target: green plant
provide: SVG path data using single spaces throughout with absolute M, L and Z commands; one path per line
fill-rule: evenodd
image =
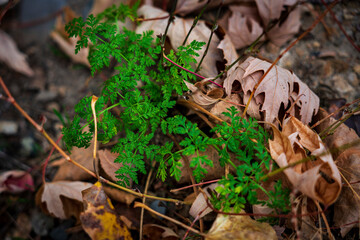
M 183 116 L 175 113 L 173 109 L 176 103 L 176 99 L 188 90 L 183 81 L 195 81 L 195 76 L 171 63 L 163 61 L 161 45 L 159 38 L 154 39 L 151 31 L 138 34 L 125 28 L 120 31 L 117 24 L 117 19 L 122 21 L 127 17 L 136 19 L 136 7 L 130 8 L 125 5 L 121 5 L 117 8 L 113 6 L 97 17 L 91 15 L 85 21 L 81 18 L 76 18 L 65 27 L 71 37 L 80 37 L 74 52 L 78 52 L 81 48 L 90 46 L 89 61 L 91 65 L 91 71 L 93 75 L 109 65 L 112 58 L 118 62 L 115 68 L 118 73 L 109 78 L 104 84 L 99 98 L 95 105 L 98 121 L 98 140 L 106 144 L 121 132 L 126 136 L 119 139 L 111 151 L 118 153 L 119 157 L 114 161 L 123 163 L 123 167 L 116 172 L 120 184 L 129 184 L 129 177 L 138 184 L 138 173 L 146 173 L 145 158 L 159 163 L 157 175 L 164 181 L 169 174 L 177 180 L 181 178 L 180 161 L 182 155 L 193 156 L 190 160 L 190 166 L 193 170 L 194 177 L 197 182 L 201 181 L 207 173 L 205 165 L 213 166 L 213 160 L 200 153 L 205 152 L 211 145 L 219 151 L 221 165 L 230 164 L 236 169 L 236 177 L 230 175 L 219 182 L 225 187 L 216 189 L 220 194 L 218 198 L 213 198 L 216 207 L 228 212 L 232 207 L 236 212 L 243 208 L 245 203 L 262 203 L 256 199 L 255 189 L 261 188 L 260 180 L 265 174 L 265 168 L 269 169 L 270 157 L 265 147 L 267 135 L 254 119 L 245 120 L 239 117 L 235 108 L 231 108 L 225 115 L 231 118 L 231 124 L 224 123 L 216 126 L 213 130 L 219 133 L 221 137 L 217 138 L 211 138 L 201 131 L 198 126 Z M 90 105 L 92 97 L 84 97 L 75 107 L 75 115 L 71 124 L 63 128 L 64 140 L 68 147 L 88 147 L 94 133 L 94 124 Z M 194 41 L 186 46 L 180 46 L 175 53 L 172 49 L 166 57 L 186 69 L 193 70 L 190 63 L 196 63 L 194 57 L 205 43 Z M 183 137 L 180 143 L 182 150 L 174 151 L 173 142 L 167 142 L 161 146 L 151 143 L 158 128 L 162 129 L 163 134 L 170 134 Z M 276 208 L 285 208 L 286 203 L 278 200 L 279 188 L 275 188 L 275 193 L 269 192 L 262 188 L 270 198 L 269 204 Z M 242 162 L 237 167 L 230 158 L 230 151 Z M 121 110 L 121 115 L 115 116 L 110 110 L 118 106 Z M 85 131 L 85 126 L 89 126 L 89 130 Z M 283 191 L 280 196 L 286 196 Z

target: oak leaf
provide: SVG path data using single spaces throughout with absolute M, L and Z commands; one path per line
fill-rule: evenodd
M 262 81 L 254 93 L 254 97 L 256 104 L 261 105 L 260 110 L 265 112 L 265 121 L 271 123 L 275 123 L 278 116 L 281 105 L 283 104 L 285 108 L 289 107 L 292 102 L 296 102 L 296 104 L 300 109 L 301 121 L 306 124 L 311 121 L 313 114 L 317 113 L 319 106 L 319 99 L 316 94 L 311 91 L 295 74 L 287 70 L 277 66 L 274 66 Z M 233 84 L 237 80 L 241 85 L 241 87 L 244 92 L 244 97 L 253 91 L 255 86 L 270 66 L 272 65 L 265 61 L 252 57 L 248 57 L 243 63 L 239 64 L 229 77 L 224 82 L 224 87 L 228 95 L 231 94 Z M 243 103 L 247 102 L 244 98 Z
M 46 183 L 41 187 L 37 193 L 36 198 L 37 205 L 39 205 L 43 211 L 58 218 L 62 219 L 66 219 L 72 216 L 78 217 L 78 216 L 83 209 L 81 204 L 82 200 L 82 196 L 81 191 L 90 187 L 94 185 L 86 182 L 72 181 L 56 181 L 52 182 Z
M 80 218 L 83 228 L 90 238 L 95 240 L 100 239 L 118 239 L 131 240 L 132 238 L 130 232 L 124 223 L 117 214 L 110 200 L 106 195 L 102 186 L 100 182 L 97 182 L 91 187 L 83 191 L 82 193 L 85 210 L 80 216 Z

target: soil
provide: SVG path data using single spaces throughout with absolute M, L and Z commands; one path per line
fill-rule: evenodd
M 26 33 L 31 34 L 31 28 L 16 29 L 16 18 L 19 13 L 19 9 L 15 8 L 7 13 L 0 26 L 12 35 L 24 53 L 28 56 L 28 62 L 35 73 L 34 77 L 30 78 L 15 72 L 3 64 L 0 65 L 0 74 L 19 105 L 31 116 L 39 122 L 45 118 L 44 127 L 55 140 L 61 135 L 61 122 L 52 109 L 71 119 L 74 105 L 85 95 L 98 95 L 104 81 L 111 73 L 107 72 L 92 77 L 89 70 L 84 66 L 72 63 L 70 59 L 64 55 L 54 42 L 47 35 L 43 40 L 26 42 Z M 315 92 L 321 99 L 321 104 L 324 108 L 328 108 L 334 99 L 344 98 L 348 103 L 360 97 L 360 52 L 355 49 L 340 30 L 329 13 L 324 19 L 323 23 L 318 24 L 315 29 L 283 56 L 280 65 L 291 70 Z M 0 239 L 9 239 L 18 236 L 30 239 L 88 239 L 87 235 L 80 231 L 76 231 L 75 222 L 71 220 L 62 221 L 46 216 L 36 207 L 34 202 L 35 192 L 26 192 L 16 195 L 2 193 L 0 197 Z M 35 185 L 38 189 L 41 184 L 41 165 L 52 147 L 48 143 L 11 104 L 4 100 L 0 100 L 0 125 L 9 124 L 16 129 L 10 133 L 0 132 L 0 171 L 16 169 L 30 171 L 35 181 Z M 355 0 L 341 2 L 332 9 L 341 25 L 356 45 L 360 47 L 360 2 Z M 313 11 L 322 12 L 325 8 L 320 1 L 313 1 L 307 6 L 301 6 L 304 10 L 301 18 L 302 24 L 299 35 L 309 27 L 317 16 Z M 260 55 L 273 61 L 283 49 L 268 43 L 260 50 Z M 169 185 L 154 181 L 158 186 L 157 191 L 169 192 Z M 47 180 L 51 180 L 57 168 L 49 168 L 46 175 Z M 19 231 L 26 227 L 33 229 L 24 234 Z M 55 153 L 51 160 L 59 159 L 59 155 Z M 351 231 L 351 236 L 356 237 L 356 231 Z M 69 227 L 73 227 L 71 232 L 64 231 Z M 23 32 L 20 38 L 19 31 Z M 185 213 L 186 209 L 180 210 Z

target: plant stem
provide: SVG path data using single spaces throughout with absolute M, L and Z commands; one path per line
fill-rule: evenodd
M 166 38 L 169 27 L 172 21 L 173 23 L 174 19 L 174 12 L 176 8 L 177 2 L 177 0 L 173 1 L 173 3 L 172 8 L 170 13 L 168 22 L 164 33 L 161 37 L 161 43 L 160 41 L 161 47 L 161 56 L 163 56 L 164 55 L 165 45 Z M 162 63 L 162 58 L 161 61 Z
M 208 52 L 208 50 L 210 46 L 212 38 L 212 37 L 214 33 L 217 29 L 218 28 L 217 21 L 219 17 L 223 4 L 223 2 L 221 2 L 216 15 L 213 26 L 212 27 L 210 37 L 209 37 L 207 45 L 204 53 L 195 71 L 196 72 L 198 72 L 203 61 Z M 208 0 L 207 5 L 209 2 Z
M 187 41 L 188 38 L 192 31 L 195 27 L 196 26 L 198 21 L 201 17 L 203 13 L 206 9 L 210 1 L 210 0 L 207 1 L 207 2 L 201 10 L 198 16 L 195 17 L 191 27 L 186 36 L 182 44 L 183 47 Z

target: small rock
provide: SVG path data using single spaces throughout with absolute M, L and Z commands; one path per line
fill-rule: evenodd
M 349 92 L 353 92 L 356 90 L 347 82 L 342 75 L 335 75 L 332 80 L 332 81 L 334 85 L 332 86 L 336 86 L 337 91 L 343 95 L 346 95 L 347 98 L 350 98 L 346 100 L 350 100 L 351 96 L 345 94 L 351 93 Z
M 16 122 L 8 121 L 0 121 L 0 133 L 2 134 L 9 135 L 13 135 L 17 133 L 18 129 L 18 124 Z
M 321 45 L 318 41 L 314 41 L 313 44 L 314 49 L 315 48 L 319 48 Z
M 35 142 L 33 138 L 31 137 L 23 137 L 25 138 L 21 139 L 21 146 L 22 146 L 21 150 L 21 154 L 24 156 L 30 156 L 33 152 L 35 148 Z
M 350 13 L 349 13 L 348 9 L 343 9 L 343 15 L 345 20 L 351 20 L 355 17 Z
M 349 73 L 348 78 L 349 82 L 355 87 L 358 87 L 360 83 L 358 78 L 357 77 L 356 73 L 352 72 L 350 73 Z
M 57 97 L 57 93 L 52 91 L 48 91 L 44 90 L 46 91 L 39 91 L 41 92 L 37 94 L 35 98 L 36 101 L 41 101 L 43 102 L 50 101 L 56 98 Z
M 54 109 L 59 112 L 60 110 L 60 105 L 58 103 L 54 102 L 49 102 L 51 103 L 47 104 L 46 109 L 51 112 L 53 112 Z
M 360 75 L 360 64 L 356 64 L 353 68 L 353 69 L 356 73 Z
M 56 92 L 60 97 L 64 97 L 65 96 L 67 91 L 67 87 L 66 86 L 50 85 L 49 87 L 49 91 Z
M 38 210 L 34 210 L 32 213 L 31 220 L 32 228 L 33 230 L 37 235 L 44 236 L 48 235 L 51 229 L 53 228 L 54 224 L 54 218 L 51 217 L 44 214 Z

